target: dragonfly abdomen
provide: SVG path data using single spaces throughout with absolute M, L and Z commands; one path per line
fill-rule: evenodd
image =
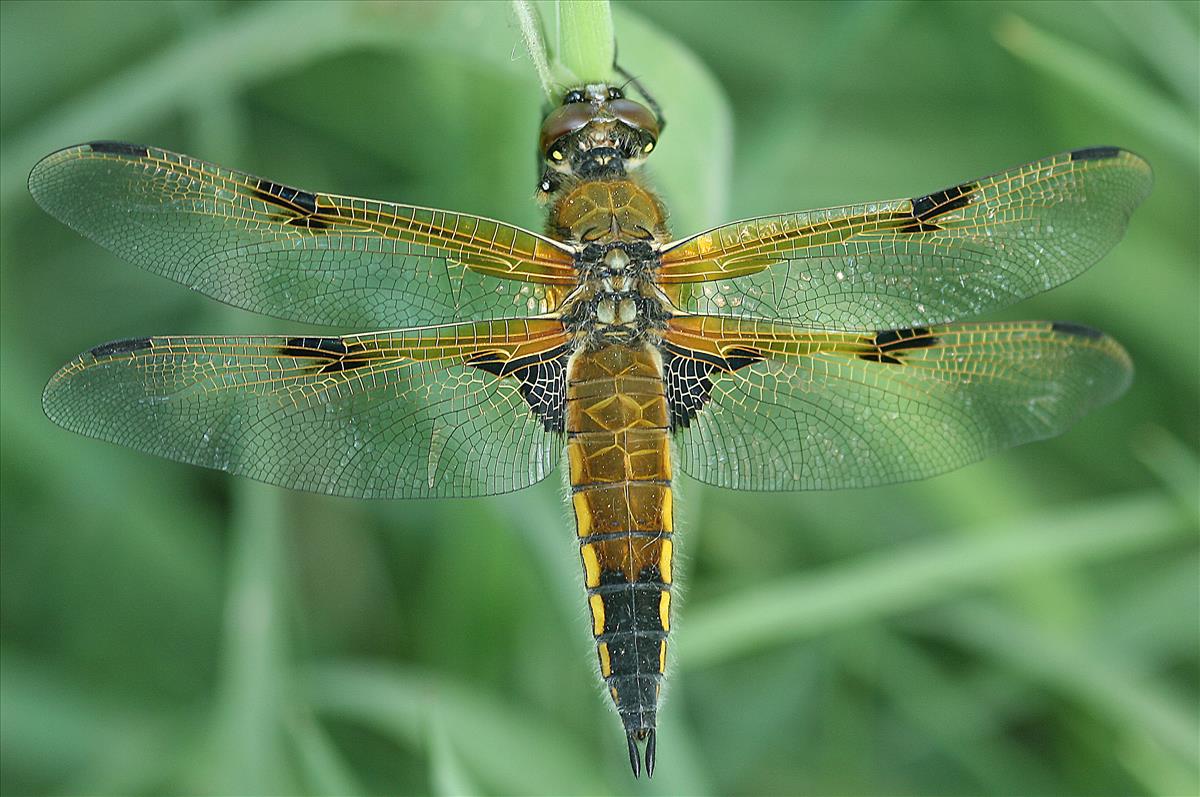
M 573 503 L 600 670 L 629 737 L 631 758 L 638 769 L 635 742 L 646 742 L 646 767 L 652 771 L 657 703 L 665 664 L 670 618 L 672 571 L 672 511 L 669 419 L 660 358 L 652 346 L 617 344 L 575 354 L 569 364 L 566 421 Z

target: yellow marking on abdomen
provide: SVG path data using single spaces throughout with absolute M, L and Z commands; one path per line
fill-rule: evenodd
M 600 567 L 595 547 L 590 544 L 583 544 L 580 549 L 585 571 L 585 584 L 588 589 L 599 586 L 600 582 Z
M 599 636 L 604 633 L 605 625 L 605 610 L 602 596 L 595 594 L 590 596 L 588 600 L 593 620 L 593 636 Z
M 659 567 L 662 579 L 665 584 L 671 584 L 673 575 L 672 567 L 673 545 L 671 539 L 663 539 L 661 545 L 659 563 Z M 669 497 L 670 493 L 668 490 L 668 508 L 669 506 Z
M 663 590 L 661 594 L 659 606 L 659 614 L 663 630 L 669 632 L 670 628 L 669 618 L 671 595 L 669 591 Z
M 577 532 L 579 537 L 584 537 L 592 534 L 592 515 L 587 495 L 581 492 L 572 495 L 572 502 L 577 524 Z
M 608 678 L 611 674 L 612 669 L 609 648 L 607 644 L 602 642 L 598 644 L 597 648 L 598 652 L 601 673 L 604 678 Z

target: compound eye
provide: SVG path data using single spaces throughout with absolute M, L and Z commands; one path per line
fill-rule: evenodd
M 581 90 L 576 89 L 570 91 L 564 96 L 563 105 L 567 105 L 571 104 L 584 102 L 586 98 L 584 94 Z
M 619 88 L 613 87 L 609 87 L 608 92 L 608 100 L 618 100 L 624 98 L 623 92 Z
M 540 153 L 557 161 L 563 160 L 563 154 L 560 150 L 551 148 L 562 138 L 581 129 L 595 117 L 596 112 L 591 103 L 574 103 L 558 107 L 547 116 L 541 128 L 539 140 Z
M 624 124 L 648 134 L 653 142 L 657 142 L 660 132 L 658 121 L 652 112 L 641 103 L 622 98 L 610 101 L 606 105 L 609 112 Z

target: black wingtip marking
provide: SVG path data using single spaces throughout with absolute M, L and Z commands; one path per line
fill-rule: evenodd
M 1117 147 L 1105 146 L 1079 149 L 1071 152 L 1070 155 L 1072 161 L 1097 160 L 1101 160 L 1115 158 L 1121 153 L 1121 149 Z
M 943 229 L 933 219 L 966 206 L 972 201 L 978 186 L 972 183 L 963 184 L 912 199 L 912 213 L 914 221 L 901 228 L 901 232 L 925 232 Z
M 122 354 L 126 354 L 151 348 L 153 340 L 149 337 L 143 337 L 110 342 L 93 348 L 88 352 L 93 358 L 98 359 Z
M 87 144 L 93 153 L 126 155 L 136 157 L 148 157 L 149 152 L 147 147 L 124 142 L 114 141 L 94 141 Z
M 1063 334 L 1081 337 L 1094 340 L 1099 339 L 1103 337 L 1103 333 L 1099 330 L 1089 326 L 1068 322 L 1053 322 L 1051 326 L 1052 331 Z
M 930 329 L 923 327 L 914 327 L 880 331 L 865 343 L 871 348 L 857 356 L 865 361 L 889 364 L 900 364 L 906 351 L 934 346 L 939 339 L 932 334 Z

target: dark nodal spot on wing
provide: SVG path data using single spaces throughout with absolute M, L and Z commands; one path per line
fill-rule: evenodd
M 148 157 L 148 148 L 143 146 L 136 145 L 124 142 L 110 141 L 95 141 L 88 144 L 92 152 L 100 154 L 115 154 L 126 155 L 134 157 Z
M 142 337 L 111 342 L 92 348 L 89 353 L 92 357 L 96 359 L 135 352 L 151 348 L 153 340 L 149 337 Z
M 895 357 L 877 352 L 869 353 L 860 354 L 859 358 L 865 361 L 888 364 L 901 364 L 901 360 Z
M 1081 337 L 1094 340 L 1102 338 L 1103 334 L 1101 331 L 1089 326 L 1068 322 L 1052 322 L 1052 331 L 1063 334 Z
M 921 221 L 914 221 L 901 228 L 901 231 L 910 233 L 919 232 L 930 232 L 944 229 L 943 227 L 933 222 Z
M 295 217 L 287 220 L 285 223 L 289 226 L 320 230 L 328 229 L 331 226 L 326 222 L 314 217 Z
M 307 214 L 314 214 L 317 210 L 315 194 L 260 178 L 254 194 L 258 199 L 277 205 L 282 205 Z
M 872 342 L 876 346 L 882 347 L 898 343 L 903 339 L 902 334 L 908 330 L 896 329 L 898 330 L 886 330 L 878 332 Z
M 1092 160 L 1103 160 L 1117 157 L 1121 151 L 1118 147 L 1095 147 L 1076 150 L 1070 153 L 1071 160 L 1075 161 Z
M 317 212 L 316 195 L 310 192 L 295 190 L 292 201 L 306 212 L 311 214 Z
M 319 372 L 323 374 L 347 371 L 362 367 L 370 363 L 370 359 L 365 357 L 358 358 L 350 357 L 333 360 L 321 368 Z
M 877 346 L 882 350 L 891 351 L 904 349 L 923 348 L 935 345 L 937 339 L 928 328 L 920 327 L 902 328 L 891 330 L 885 330 L 878 332 L 873 342 Z
M 333 337 L 297 337 L 288 339 L 285 345 L 281 348 L 280 353 L 285 356 L 302 357 L 340 357 L 345 355 L 348 351 L 346 344 L 341 338 Z
M 915 221 L 900 229 L 904 232 L 925 232 L 943 229 L 931 220 L 966 206 L 972 201 L 977 185 L 970 183 L 963 184 L 912 199 L 912 215 Z
M 870 362 L 889 364 L 901 364 L 901 358 L 906 351 L 934 346 L 938 340 L 927 327 L 915 327 L 880 331 L 866 343 L 870 349 L 858 355 L 860 359 Z
M 288 187 L 265 179 L 258 179 L 257 191 L 270 197 L 283 199 L 290 202 L 290 194 L 293 190 Z
M 371 364 L 372 358 L 367 350 L 360 345 L 356 348 L 348 347 L 344 339 L 333 337 L 297 337 L 289 339 L 280 349 L 279 353 L 284 356 L 325 360 L 317 369 L 318 374 L 333 373 L 351 370 Z

